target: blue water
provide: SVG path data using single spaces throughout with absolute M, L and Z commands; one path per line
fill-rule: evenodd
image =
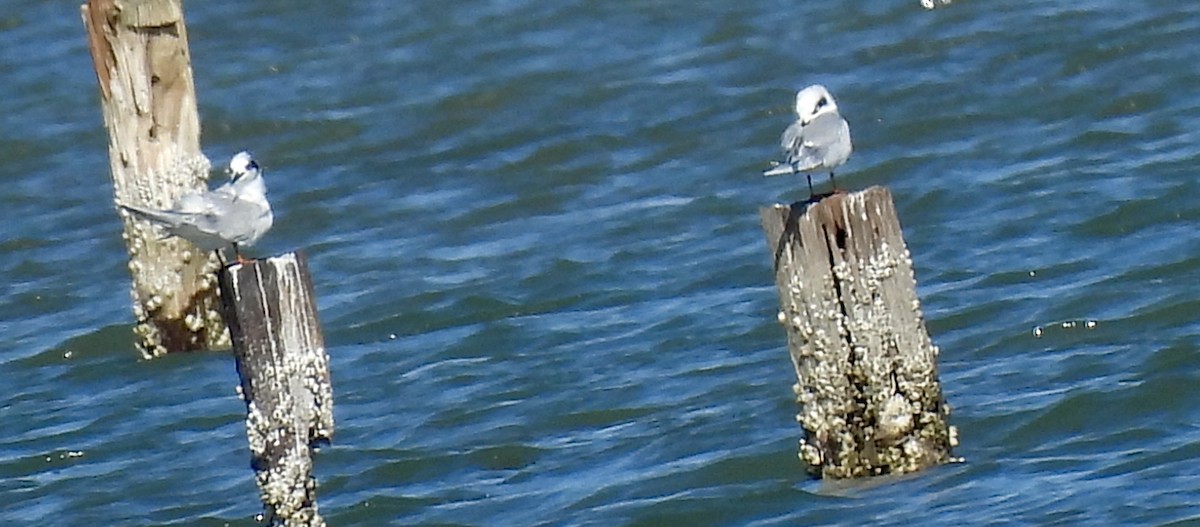
M 257 250 L 261 256 L 303 248 L 311 261 L 335 385 L 337 434 L 316 460 L 320 509 L 331 525 L 1155 525 L 1200 523 L 1200 353 L 1200 91 L 1200 4 L 1168 1 L 959 1 L 927 11 L 916 0 L 845 3 L 764 1 L 528 2 L 248 1 L 185 5 L 206 151 L 218 166 L 245 147 L 261 160 L 278 221 Z M 12 0 L 0 17 L 0 205 L 4 210 L 0 294 L 0 518 L 4 525 L 252 525 L 259 510 L 232 358 L 220 351 L 142 361 L 133 346 L 128 273 L 108 176 L 107 141 L 77 3 Z M 913 258 L 930 332 L 941 349 L 941 377 L 966 462 L 900 478 L 834 484 L 808 480 L 798 459 L 791 371 L 757 207 L 806 196 L 802 178 L 760 178 L 773 157 L 797 87 L 818 82 L 830 87 L 852 128 L 856 152 L 837 176 L 841 186 L 891 188 Z

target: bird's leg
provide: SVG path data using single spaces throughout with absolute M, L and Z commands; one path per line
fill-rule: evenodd
M 234 242 L 233 247 L 235 252 L 236 260 L 239 264 L 243 264 L 243 265 L 251 263 L 251 260 L 245 258 L 241 255 L 237 244 Z
M 833 192 L 837 192 L 838 191 L 836 183 L 836 180 L 834 176 L 834 172 L 832 170 L 830 173 L 830 177 L 833 189 L 832 188 Z
M 226 267 L 228 264 L 221 249 L 214 249 L 215 252 L 218 258 L 218 260 L 222 268 Z
M 806 174 L 806 176 L 810 193 L 810 200 L 814 194 L 814 191 L 811 179 L 811 174 Z

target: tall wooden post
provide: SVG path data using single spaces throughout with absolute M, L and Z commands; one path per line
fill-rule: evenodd
M 315 297 L 306 262 L 301 253 L 290 254 L 228 267 L 220 271 L 220 283 L 241 381 L 241 394 L 247 405 L 247 430 L 254 470 L 269 524 L 273 526 L 313 527 L 326 525 L 319 514 L 316 499 L 316 481 L 312 474 L 312 451 L 315 446 L 330 441 L 334 429 L 332 390 L 327 356 L 317 315 Z
M 768 206 L 760 211 L 774 263 L 781 304 L 779 319 L 786 329 L 789 350 L 799 382 L 794 387 L 801 410 L 797 418 L 806 433 L 799 454 L 815 475 L 840 478 L 911 472 L 949 460 L 956 433 L 947 423 L 950 408 L 944 401 L 938 379 L 936 360 L 938 353 L 927 332 L 916 293 L 911 261 L 889 191 L 881 187 L 872 187 L 862 192 L 833 194 L 816 203 Z
M 103 116 L 109 137 L 109 158 L 115 197 L 120 202 L 168 208 L 182 193 L 205 187 L 210 165 L 199 149 L 200 128 L 181 0 L 87 0 L 81 10 L 97 77 Z M 219 265 L 215 257 L 178 238 L 164 239 L 145 223 L 124 219 L 124 235 L 130 255 L 129 267 L 132 277 L 137 344 L 146 358 L 170 352 L 228 345 L 228 336 L 220 314 L 215 275 Z

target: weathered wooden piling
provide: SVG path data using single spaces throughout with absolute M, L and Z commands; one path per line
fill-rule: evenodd
M 103 116 L 109 137 L 110 169 L 117 201 L 168 207 L 184 192 L 205 187 L 210 165 L 199 149 L 200 126 L 181 0 L 88 0 L 80 7 L 98 82 Z M 144 222 L 135 222 L 126 217 L 123 230 L 130 256 L 129 269 L 132 274 L 136 343 L 147 359 L 170 352 L 225 346 L 229 338 L 220 314 L 215 275 L 219 265 L 215 257 L 178 238 L 163 239 Z
M 832 194 L 815 203 L 779 204 L 759 210 L 772 256 L 781 303 L 779 320 L 786 329 L 789 350 L 799 382 L 794 387 L 801 410 L 797 417 L 805 432 L 799 453 L 813 474 L 834 479 L 910 472 L 950 460 L 957 433 L 946 421 L 951 410 L 944 400 L 938 379 L 936 359 L 939 351 L 928 335 L 916 291 L 911 259 L 904 241 L 889 190 L 873 186 L 862 192 Z
M 318 513 L 316 499 L 316 481 L 312 474 L 312 454 L 315 447 L 330 440 L 334 429 L 332 392 L 327 356 L 318 320 L 314 293 L 306 262 L 301 253 L 292 253 L 281 256 L 232 265 L 220 271 L 220 286 L 234 347 L 238 372 L 241 379 L 241 394 L 247 405 L 247 432 L 260 495 L 270 526 L 323 526 L 324 522 Z

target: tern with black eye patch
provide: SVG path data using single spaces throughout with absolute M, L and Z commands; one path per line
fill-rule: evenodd
M 835 191 L 834 169 L 846 162 L 852 152 L 852 146 L 848 123 L 840 116 L 835 99 L 823 85 L 813 85 L 800 90 L 796 96 L 795 110 L 797 118 L 782 134 L 780 142 L 786 161 L 776 163 L 775 167 L 764 172 L 763 176 L 771 176 L 804 173 L 808 181 L 810 197 L 813 193 L 811 172 L 828 171 Z
M 164 229 L 169 235 L 185 238 L 205 251 L 217 250 L 232 247 L 238 261 L 243 262 L 239 247 L 255 244 L 273 225 L 273 214 L 266 196 L 266 189 L 259 166 L 249 152 L 243 151 L 232 157 L 229 167 L 232 180 L 212 190 L 185 194 L 169 209 L 161 210 L 118 202 L 119 207 Z

